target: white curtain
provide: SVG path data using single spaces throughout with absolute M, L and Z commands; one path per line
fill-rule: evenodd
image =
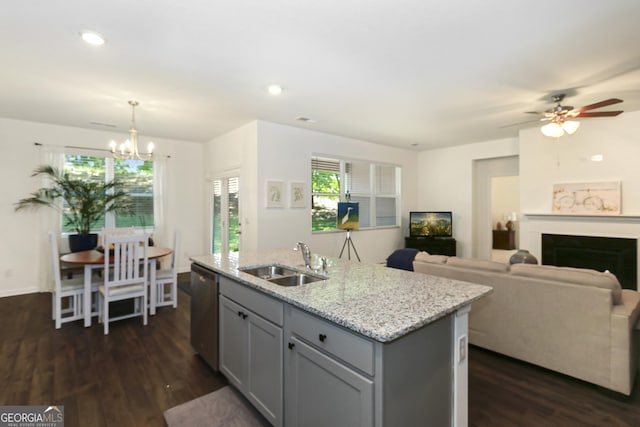
M 156 245 L 161 245 L 167 247 L 171 247 L 172 243 L 170 231 L 167 228 L 166 220 L 165 216 L 167 211 L 167 194 L 166 196 L 168 170 L 169 166 L 169 159 L 165 157 L 154 159 L 154 225 L 153 238 Z
M 44 207 L 39 210 L 40 229 L 38 234 L 39 248 L 39 287 L 41 292 L 48 292 L 53 290 L 53 281 L 51 259 L 51 250 L 48 236 L 48 232 L 52 231 L 57 237 L 59 253 L 68 252 L 68 244 L 66 241 L 62 242 L 60 237 L 62 228 L 60 210 L 48 208 Z M 62 170 L 64 167 L 64 147 L 56 146 L 42 145 L 40 147 L 39 160 L 41 165 L 49 165 Z M 38 187 L 48 187 L 51 183 L 50 179 L 42 176 Z M 59 201 L 60 205 L 60 209 L 62 208 L 62 201 Z

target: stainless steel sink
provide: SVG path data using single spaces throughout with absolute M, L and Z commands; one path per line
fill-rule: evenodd
M 281 286 L 298 286 L 318 281 L 326 280 L 326 277 L 307 273 L 293 268 L 276 264 L 267 265 L 254 267 L 242 267 L 238 269 L 243 272 L 268 281 Z
M 284 276 L 290 276 L 299 273 L 297 270 L 274 264 L 273 265 L 259 266 L 257 267 L 239 268 L 239 270 L 252 275 L 263 279 L 268 280 Z
M 302 273 L 297 273 L 292 275 L 269 279 L 270 282 L 281 286 L 298 286 L 319 281 L 325 280 L 325 278 L 318 276 Z

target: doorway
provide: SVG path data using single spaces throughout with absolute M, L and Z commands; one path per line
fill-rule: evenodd
M 236 176 L 232 177 L 227 177 L 213 180 L 211 184 L 211 226 L 210 253 L 215 254 L 239 251 L 240 247 L 241 227 L 239 211 L 239 177 Z
M 491 178 L 491 206 L 492 228 L 492 251 L 491 260 L 508 263 L 510 258 L 516 251 L 519 246 L 520 233 L 518 225 L 520 216 L 519 205 L 519 176 L 496 176 Z
M 515 200 L 515 204 L 509 201 L 510 210 L 503 212 L 496 212 L 496 216 L 501 217 L 515 212 L 517 217 L 519 213 L 519 184 L 509 191 L 497 190 L 492 191 L 493 177 L 519 177 L 519 156 L 513 156 L 505 157 L 475 160 L 473 167 L 473 204 L 472 257 L 489 260 L 493 259 L 493 232 L 497 225 L 493 219 L 493 205 L 502 206 L 504 199 Z M 506 221 L 505 217 L 505 222 L 501 222 L 503 226 Z

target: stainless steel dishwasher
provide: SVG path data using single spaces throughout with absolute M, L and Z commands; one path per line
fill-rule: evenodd
M 191 344 L 193 348 L 214 370 L 218 371 L 218 276 L 214 272 L 192 262 L 191 268 Z

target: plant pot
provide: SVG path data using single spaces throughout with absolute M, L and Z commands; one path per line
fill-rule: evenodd
M 76 252 L 94 249 L 96 248 L 98 240 L 98 234 L 94 234 L 85 235 L 75 234 L 68 236 L 69 243 L 69 247 L 72 252 Z

